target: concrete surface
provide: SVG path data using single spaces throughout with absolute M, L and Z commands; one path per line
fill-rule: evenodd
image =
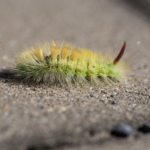
M 150 134 L 143 135 L 136 130 L 142 123 L 150 121 L 150 20 L 147 12 L 141 11 L 140 6 L 135 5 L 129 1 L 115 0 L 35 0 L 4 0 L 0 2 L 0 96 L 0 150 L 29 150 L 62 149 L 67 150 L 71 149 L 86 150 L 90 149 L 97 150 L 101 149 L 104 150 L 124 150 L 128 149 L 137 150 L 150 150 Z M 4 74 L 2 70 L 10 67 L 12 61 L 18 53 L 24 50 L 28 47 L 51 40 L 62 41 L 66 41 L 78 46 L 89 48 L 93 50 L 112 55 L 116 55 L 120 49 L 125 39 L 128 44 L 124 58 L 131 70 L 130 74 L 124 82 L 118 85 L 111 87 L 98 88 L 94 87 L 86 88 L 63 88 L 54 86 L 48 87 L 43 85 L 37 86 L 14 82 L 8 75 Z M 134 129 L 134 134 L 126 139 L 121 139 L 115 138 L 110 135 L 110 131 L 117 123 L 125 123 L 131 125 Z

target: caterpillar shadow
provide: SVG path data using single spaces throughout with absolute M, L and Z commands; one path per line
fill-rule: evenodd
M 15 75 L 13 71 L 5 69 L 6 70 L 0 70 L 0 79 L 15 79 Z

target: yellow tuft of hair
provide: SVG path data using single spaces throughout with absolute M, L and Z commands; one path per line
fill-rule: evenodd
M 51 46 L 51 57 L 52 59 L 56 59 L 59 53 L 60 49 L 58 46 Z
M 50 49 L 50 44 L 48 42 L 44 44 L 46 45 L 43 46 L 43 53 L 44 57 L 45 57 L 49 56 L 51 52 Z
M 75 61 L 73 60 L 77 60 L 82 54 L 82 52 L 78 49 L 74 49 L 72 52 L 71 57 L 70 55 L 70 60 Z
M 43 61 L 44 60 L 43 49 L 41 48 L 36 49 L 34 52 L 35 57 L 36 56 L 38 60 Z
M 61 53 L 61 57 L 62 59 L 66 59 L 70 54 L 71 52 L 71 48 L 66 46 L 62 47 Z

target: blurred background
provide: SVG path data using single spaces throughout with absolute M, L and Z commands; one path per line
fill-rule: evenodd
M 124 57 L 129 58 L 130 53 L 132 50 L 132 55 L 136 53 L 143 56 L 143 59 L 146 56 L 150 47 L 149 41 L 150 39 L 150 20 L 149 16 L 150 6 L 150 1 L 146 0 L 87 0 L 25 0 L 6 0 L 0 2 L 0 63 L 3 64 L 8 65 L 7 60 L 9 60 L 9 57 L 13 57 L 16 53 L 21 51 L 31 46 L 48 41 L 55 40 L 59 42 L 65 41 L 71 43 L 80 47 L 90 48 L 90 49 L 102 52 L 109 52 L 111 56 L 111 54 L 117 54 L 121 47 L 124 41 L 127 41 L 127 51 Z M 143 49 L 146 52 L 143 55 Z

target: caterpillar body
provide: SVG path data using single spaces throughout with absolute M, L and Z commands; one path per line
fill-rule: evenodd
M 74 47 L 69 44 L 58 44 L 53 42 L 51 43 L 47 43 L 44 45 L 35 48 L 31 48 L 21 53 L 17 56 L 14 71 L 17 78 L 22 80 L 26 82 L 38 83 L 42 83 L 51 85 L 56 83 L 63 85 L 86 85 L 84 84 L 93 85 L 100 85 L 103 83 L 109 83 L 120 82 L 124 77 L 126 73 L 124 65 L 120 62 L 119 62 L 124 53 L 126 45 L 125 41 L 118 56 L 114 59 L 110 57 L 104 56 L 99 53 L 95 53 L 87 49 L 82 49 Z

